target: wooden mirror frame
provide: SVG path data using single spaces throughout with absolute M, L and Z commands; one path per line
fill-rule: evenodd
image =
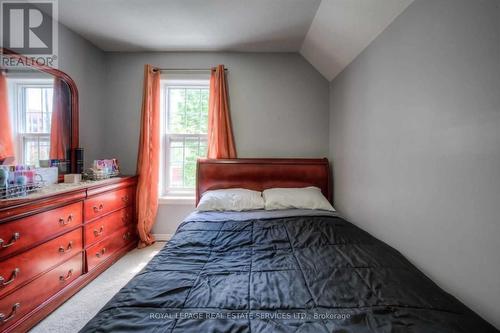
M 75 151 L 79 146 L 79 93 L 75 82 L 69 75 L 59 70 L 46 65 L 42 65 L 35 62 L 29 57 L 17 53 L 7 48 L 0 47 L 0 57 L 6 56 L 10 58 L 13 58 L 21 62 L 26 66 L 31 67 L 60 79 L 68 85 L 71 96 L 70 95 L 71 100 L 70 104 L 71 110 L 71 127 L 70 132 L 71 136 L 70 141 L 70 165 L 71 173 L 76 173 L 76 160 Z

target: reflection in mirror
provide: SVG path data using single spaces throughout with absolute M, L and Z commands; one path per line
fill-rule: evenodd
M 1 126 L 0 141 L 0 164 L 7 165 L 19 165 L 37 167 L 57 166 L 61 174 L 69 171 L 69 154 L 71 138 L 71 113 L 69 88 L 65 82 L 48 74 L 32 69 L 16 69 L 2 70 L 0 78 L 0 122 Z

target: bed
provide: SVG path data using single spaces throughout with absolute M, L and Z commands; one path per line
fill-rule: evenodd
M 179 227 L 175 235 L 152 261 L 102 308 L 80 332 L 380 332 L 499 332 L 453 297 L 442 290 L 395 250 L 344 219 L 334 212 L 295 209 L 278 211 L 220 212 L 192 213 Z M 329 165 L 326 159 L 240 159 L 236 160 L 200 160 L 198 166 L 197 201 L 206 190 L 241 187 L 258 190 L 276 187 L 292 187 L 315 186 L 320 188 L 326 198 L 332 199 Z

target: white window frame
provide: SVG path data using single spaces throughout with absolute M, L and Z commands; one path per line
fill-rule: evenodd
M 46 133 L 26 133 L 26 103 L 25 88 L 54 88 L 53 79 L 23 78 L 8 78 L 9 102 L 9 109 L 13 110 L 11 122 L 14 137 L 17 163 L 22 164 L 26 163 L 25 156 L 25 142 L 30 139 L 47 139 L 50 143 L 50 132 Z
M 179 88 L 194 88 L 209 89 L 209 73 L 205 75 L 201 74 L 168 75 L 169 79 L 161 79 L 160 99 L 161 119 L 161 139 L 160 178 L 160 197 L 165 198 L 164 202 L 169 204 L 172 200 L 167 199 L 177 198 L 182 200 L 194 198 L 195 192 L 195 188 L 184 188 L 170 187 L 169 182 L 170 176 L 169 172 L 170 142 L 171 139 L 187 138 L 192 137 L 207 140 L 207 134 L 180 134 L 168 133 L 169 105 L 168 96 L 168 89 Z

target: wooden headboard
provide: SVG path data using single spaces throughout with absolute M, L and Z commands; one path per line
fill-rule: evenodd
M 269 159 L 199 159 L 197 163 L 196 204 L 198 204 L 201 196 L 205 191 L 209 190 L 233 188 L 245 188 L 260 191 L 270 188 L 281 187 L 285 188 L 315 186 L 321 189 L 325 197 L 331 202 L 332 198 L 329 164 L 328 159 Z

